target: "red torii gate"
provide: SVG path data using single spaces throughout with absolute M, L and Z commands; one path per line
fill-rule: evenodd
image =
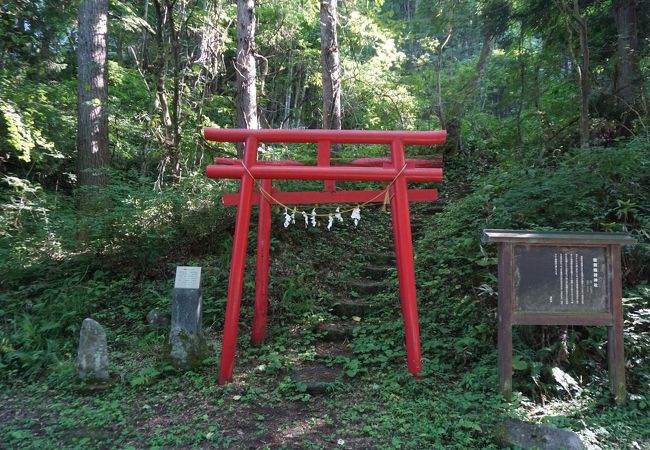
M 405 159 L 404 145 L 436 145 L 445 143 L 447 131 L 381 131 L 282 129 L 228 129 L 204 128 L 205 140 L 224 142 L 245 142 L 243 160 L 217 158 L 214 165 L 207 166 L 206 175 L 211 178 L 232 178 L 241 180 L 239 193 L 224 195 L 224 204 L 237 206 L 236 221 L 226 308 L 219 380 L 220 385 L 232 379 L 246 256 L 252 204 L 259 205 L 256 276 L 256 292 L 252 336 L 252 342 L 257 345 L 265 340 L 268 303 L 268 277 L 271 219 L 271 205 L 280 202 L 286 205 L 293 204 L 357 203 L 384 202 L 383 190 L 336 191 L 335 180 L 390 182 L 392 223 L 409 371 L 417 377 L 421 369 L 421 354 L 409 206 L 409 201 L 437 201 L 437 189 L 408 189 L 407 182 L 441 182 L 443 175 L 440 161 Z M 307 166 L 295 161 L 257 161 L 257 149 L 260 142 L 291 143 L 318 143 L 317 166 Z M 341 166 L 330 165 L 330 144 L 390 144 L 390 158 L 363 158 Z M 273 190 L 272 179 L 324 180 L 325 188 L 323 192 L 278 192 Z M 254 192 L 254 183 L 259 180 L 259 192 Z

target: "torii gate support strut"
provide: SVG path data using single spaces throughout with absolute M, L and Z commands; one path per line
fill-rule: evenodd
M 408 189 L 407 183 L 420 182 L 441 183 L 443 174 L 439 162 L 432 165 L 430 161 L 405 159 L 404 145 L 436 145 L 445 143 L 447 132 L 334 130 L 279 129 L 228 129 L 204 128 L 205 140 L 225 142 L 245 142 L 243 161 L 218 158 L 218 164 L 207 166 L 206 173 L 209 178 L 240 178 L 240 193 L 224 195 L 224 204 L 237 205 L 237 210 L 223 336 L 219 382 L 223 384 L 232 379 L 234 365 L 246 255 L 252 205 L 259 204 L 256 288 L 252 340 L 256 344 L 263 342 L 265 337 L 268 305 L 268 275 L 271 220 L 271 203 L 273 199 L 286 205 L 300 204 L 384 202 L 382 191 L 336 191 L 335 181 L 339 180 L 392 182 L 390 199 L 394 242 L 400 291 L 400 298 L 405 331 L 408 370 L 417 377 L 422 368 L 409 205 L 409 201 L 437 201 L 437 189 Z M 318 143 L 318 161 L 316 166 L 306 166 L 294 161 L 257 161 L 257 149 L 260 142 L 273 143 Z M 366 158 L 341 166 L 330 166 L 330 144 L 390 144 L 390 158 Z M 322 192 L 275 192 L 272 185 L 272 179 L 323 180 L 326 189 Z M 256 179 L 260 184 L 262 190 L 273 195 L 271 200 L 261 192 L 253 192 Z

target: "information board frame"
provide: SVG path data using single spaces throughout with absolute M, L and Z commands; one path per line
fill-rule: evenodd
M 624 233 L 541 232 L 521 230 L 504 230 L 486 229 L 483 233 L 483 243 L 498 243 L 498 290 L 499 294 L 497 314 L 498 322 L 498 368 L 500 389 L 505 398 L 509 400 L 512 394 L 512 325 L 565 325 L 606 326 L 608 330 L 608 364 L 611 389 L 617 403 L 622 405 L 625 401 L 625 367 L 623 341 L 622 288 L 621 273 L 621 245 L 635 245 L 636 240 Z M 604 282 L 607 288 L 606 311 L 592 311 L 576 308 L 576 311 L 532 311 L 519 308 L 516 287 L 518 271 L 516 253 L 524 247 L 533 249 L 548 248 L 602 249 L 606 258 L 606 278 Z

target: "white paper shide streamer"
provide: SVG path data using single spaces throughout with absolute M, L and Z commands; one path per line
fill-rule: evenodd
M 352 212 L 351 217 L 352 221 L 353 220 L 355 227 L 356 227 L 361 219 L 360 209 L 359 207 L 355 207 Z
M 286 228 L 292 223 L 292 219 L 291 215 L 289 215 L 287 208 L 285 208 L 284 215 L 284 228 Z
M 310 223 L 312 227 L 319 226 L 318 215 L 315 208 L 313 208 L 310 214 L 305 211 L 299 211 L 304 220 L 305 228 L 309 228 Z M 327 230 L 330 231 L 334 224 L 336 219 L 339 223 L 343 223 L 344 219 L 341 212 L 340 207 L 337 207 L 335 213 L 327 213 Z M 296 214 L 299 212 L 294 208 L 291 212 L 285 207 L 283 215 L 284 220 L 283 224 L 284 228 L 288 228 L 291 225 L 296 223 Z M 361 208 L 358 206 L 353 209 L 350 216 L 356 228 L 361 219 Z
M 335 218 L 341 223 L 343 222 L 343 218 L 340 211 L 340 207 L 337 207 L 335 215 Z

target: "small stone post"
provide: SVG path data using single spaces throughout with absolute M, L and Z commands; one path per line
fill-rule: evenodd
M 90 381 L 105 381 L 109 380 L 107 339 L 106 334 L 103 328 L 99 323 L 92 319 L 86 318 L 82 323 L 80 334 L 77 362 L 77 374 L 80 379 Z
M 171 328 L 169 340 L 169 358 L 176 367 L 182 369 L 188 369 L 200 366 L 207 352 L 207 345 L 202 332 L 202 295 L 200 286 L 201 282 L 201 267 L 178 266 L 177 270 L 172 302 L 172 313 Z

